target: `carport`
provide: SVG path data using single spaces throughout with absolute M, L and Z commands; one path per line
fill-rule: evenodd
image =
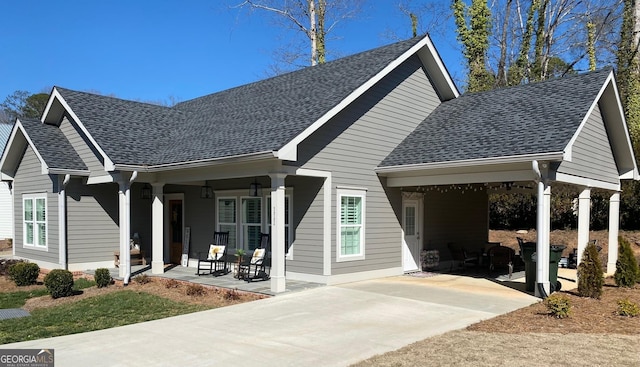
M 537 279 L 544 279 L 536 286 L 536 295 L 543 297 L 549 293 L 549 254 L 550 208 L 552 187 L 559 184 L 569 184 L 578 188 L 578 260 L 589 240 L 589 225 L 592 188 L 610 191 L 609 212 L 609 246 L 607 272 L 614 273 L 617 256 L 621 180 L 639 178 L 638 172 L 612 69 L 598 71 L 536 83 L 484 92 L 467 94 L 441 104 L 377 167 L 377 173 L 385 179 L 388 187 L 401 189 L 404 203 L 416 202 L 422 217 L 417 243 L 418 251 L 429 246 L 429 241 L 455 237 L 468 241 L 488 240 L 488 217 L 487 188 L 498 187 L 504 189 L 527 187 L 537 192 Z M 449 226 L 437 223 L 449 216 Z M 452 221 L 458 221 L 458 226 L 450 225 Z

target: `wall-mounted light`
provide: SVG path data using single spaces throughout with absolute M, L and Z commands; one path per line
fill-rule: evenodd
M 256 181 L 258 180 L 254 178 L 254 182 L 250 184 L 250 193 L 249 195 L 253 197 L 258 197 L 262 196 L 262 185 Z
M 148 184 L 150 183 L 145 183 L 141 191 L 141 199 L 145 199 L 146 200 L 151 199 L 152 193 L 152 189 L 151 185 Z
M 201 187 L 200 197 L 204 199 L 212 199 L 213 197 L 213 189 L 205 180 L 205 185 Z

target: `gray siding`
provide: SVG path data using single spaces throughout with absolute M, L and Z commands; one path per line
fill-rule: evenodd
M 59 259 L 58 254 L 58 200 L 57 195 L 54 191 L 54 181 L 57 177 L 42 174 L 40 163 L 35 153 L 30 146 L 28 146 L 19 164 L 14 180 L 14 206 L 15 238 L 14 246 L 16 256 L 34 260 L 54 263 L 58 263 Z M 47 224 L 48 246 L 47 251 L 24 248 L 23 223 L 23 204 L 22 200 L 24 194 L 46 193 L 47 193 Z
M 402 266 L 401 237 L 401 225 L 374 170 L 381 162 L 440 102 L 418 58 L 410 58 L 311 136 L 299 146 L 299 163 L 305 168 L 327 170 L 332 171 L 333 186 L 332 191 L 332 275 L 397 267 Z M 365 260 L 341 262 L 336 262 L 336 189 L 340 186 L 367 188 L 366 209 Z M 320 228 L 309 227 L 298 230 L 298 244 L 302 243 L 301 238 L 323 238 Z M 321 264 L 323 260 L 321 251 L 316 251 L 308 261 Z M 318 196 L 316 205 L 323 205 Z
M 601 113 L 599 106 L 597 104 L 580 133 L 574 144 L 572 153 L 573 159 L 571 162 L 562 162 L 557 171 L 563 173 L 575 176 L 598 180 L 615 184 L 619 183 L 619 175 Z
M 477 251 L 483 247 L 488 240 L 488 231 L 489 213 L 487 192 L 483 190 L 474 192 L 469 190 L 463 194 L 457 190 L 442 192 L 432 190 L 425 193 L 425 215 L 423 235 L 424 247 L 428 249 L 436 249 L 440 251 L 440 261 L 446 261 L 451 259 L 446 243 L 452 242 L 471 251 Z
M 84 133 L 79 128 L 76 123 L 71 121 L 68 117 L 64 117 L 60 127 L 61 132 L 63 133 L 90 171 L 90 177 L 103 176 L 108 175 L 108 173 L 104 171 L 104 166 L 102 162 L 102 157 L 95 151 L 91 149 L 88 140 L 84 138 Z
M 113 252 L 119 250 L 118 184 L 83 185 L 80 179 L 72 179 L 66 188 L 67 198 L 67 233 L 68 263 L 78 263 L 113 260 Z
M 323 255 L 323 232 L 324 224 L 323 199 L 324 201 L 323 189 L 324 179 L 319 178 L 301 177 L 287 177 L 286 184 L 294 187 L 293 199 L 293 212 L 294 240 L 291 248 L 293 255 L 293 260 L 286 260 L 287 271 L 298 272 L 318 275 L 322 275 L 323 271 L 323 264 L 317 259 L 322 259 Z

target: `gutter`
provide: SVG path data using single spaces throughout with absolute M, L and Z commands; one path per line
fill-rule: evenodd
M 447 168 L 454 168 L 501 164 L 518 163 L 523 163 L 538 160 L 553 161 L 558 160 L 562 160 L 564 156 L 564 152 L 552 152 L 550 153 L 535 154 L 500 157 L 483 158 L 440 162 L 424 163 L 404 165 L 400 165 L 383 167 L 377 167 L 374 172 L 381 173 L 386 173 L 401 172 L 423 170 Z
M 114 164 L 114 169 L 124 171 L 155 172 L 167 171 L 176 169 L 177 168 L 194 168 L 233 163 L 237 163 L 241 161 L 250 161 L 270 159 L 277 157 L 277 151 L 264 151 L 266 152 L 261 152 L 234 156 L 201 160 L 154 165 Z
M 544 196 L 544 186 L 545 186 L 541 171 L 540 172 L 538 161 L 533 159 L 532 164 L 532 168 L 536 177 L 535 181 L 537 185 L 537 234 L 537 243 L 538 249 L 535 250 L 540 253 L 538 250 L 542 244 L 542 234 L 539 227 L 544 226 L 544 204 L 543 200 Z M 538 292 L 542 299 L 546 299 L 548 296 L 545 290 L 542 282 L 537 282 L 536 284 Z M 536 276 L 538 279 L 538 269 L 536 269 Z M 540 262 L 536 262 L 536 266 L 538 266 Z

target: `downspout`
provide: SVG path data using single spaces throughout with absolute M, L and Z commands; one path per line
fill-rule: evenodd
M 62 269 L 68 269 L 68 261 L 67 254 L 68 256 L 67 241 L 67 218 L 66 191 L 66 187 L 70 180 L 70 174 L 66 174 L 61 184 L 58 196 L 58 207 L 59 211 L 58 215 L 59 233 L 59 263 Z
M 130 202 L 130 189 L 132 184 L 137 177 L 139 171 L 133 171 L 132 175 L 127 185 L 125 193 L 125 204 L 124 213 L 126 213 L 126 219 L 125 224 L 126 228 L 124 232 L 130 238 Z M 124 259 L 125 263 L 125 275 L 123 281 L 124 285 L 128 285 L 131 275 L 131 270 L 130 249 Z
M 540 244 L 541 238 L 541 231 L 539 230 L 544 220 L 544 206 L 543 202 L 544 192 L 544 183 L 540 169 L 537 160 L 532 160 L 532 168 L 536 177 L 534 181 L 537 183 L 537 237 L 538 235 L 537 243 Z M 543 299 L 547 298 L 548 296 L 545 291 L 543 283 L 537 282 L 537 286 L 539 294 Z

